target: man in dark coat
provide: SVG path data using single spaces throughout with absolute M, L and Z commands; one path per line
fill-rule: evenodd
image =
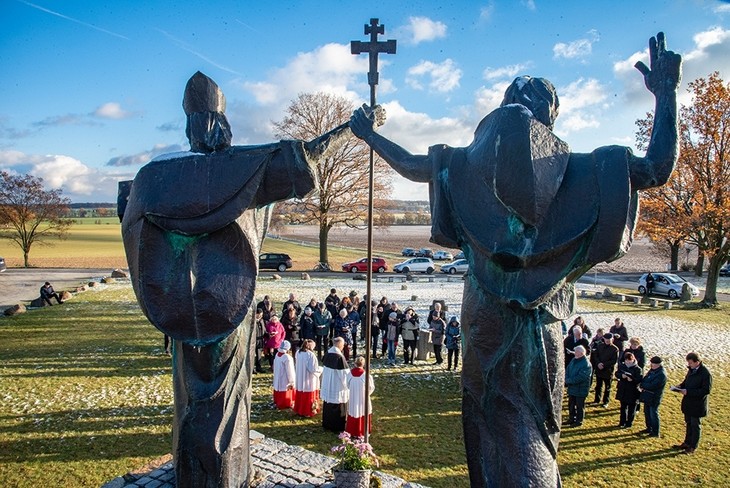
M 613 343 L 613 337 L 611 333 L 607 333 L 603 335 L 603 344 L 600 344 L 595 353 L 596 375 L 596 383 L 594 403 L 601 403 L 604 408 L 607 408 L 609 403 L 614 369 L 617 363 L 619 355 L 619 350 Z M 601 393 L 603 390 L 603 396 L 601 401 Z
M 586 357 L 586 348 L 582 345 L 577 345 L 574 349 L 574 357 L 566 369 L 565 376 L 565 384 L 567 388 L 568 400 L 569 419 L 565 425 L 575 427 L 581 427 L 584 418 L 585 400 L 589 393 L 592 376 L 592 368 Z
M 693 454 L 698 446 L 701 433 L 701 418 L 708 415 L 708 397 L 711 391 L 712 379 L 710 372 L 702 363 L 698 354 L 691 351 L 686 357 L 688 371 L 684 380 L 678 385 L 671 389 L 683 394 L 681 409 L 685 417 L 686 429 L 685 440 L 674 448 L 682 449 L 685 454 Z
M 664 390 L 667 380 L 665 372 L 662 365 L 662 357 L 655 356 L 650 359 L 650 369 L 644 377 L 639 385 L 640 395 L 640 400 L 644 405 L 644 412 L 646 427 L 645 433 L 652 437 L 660 437 L 660 418 L 658 413 L 658 409 L 662 399 Z
M 624 348 L 625 342 L 629 340 L 628 330 L 620 318 L 616 318 L 613 326 L 608 330 L 613 336 L 613 343 L 618 349 L 620 354 L 622 355 L 624 351 L 625 347 Z
M 575 355 L 574 351 L 576 346 L 580 345 L 584 347 L 585 351 L 590 351 L 590 346 L 588 340 L 583 335 L 583 331 L 581 326 L 577 325 L 571 329 L 571 334 L 563 341 L 565 358 L 565 364 L 566 370 Z
M 618 380 L 616 398 L 620 403 L 620 417 L 619 428 L 630 428 L 633 423 L 639 398 L 639 394 L 638 385 L 643 377 L 642 370 L 637 364 L 635 356 L 630 352 L 626 352 L 623 357 L 623 361 L 620 362 L 615 375 Z

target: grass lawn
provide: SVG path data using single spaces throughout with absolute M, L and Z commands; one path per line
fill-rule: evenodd
M 169 357 L 162 355 L 162 337 L 141 314 L 128 285 L 113 285 L 76 296 L 64 305 L 32 311 L 16 317 L 0 319 L 0 476 L 5 486 L 24 487 L 55 486 L 94 487 L 171 452 L 172 389 Z M 704 421 L 701 447 L 694 456 L 679 455 L 669 447 L 682 439 L 684 430 L 678 397 L 667 391 L 661 410 L 663 439 L 645 439 L 614 427 L 618 422 L 617 405 L 607 410 L 590 407 L 582 430 L 564 430 L 558 458 L 565 487 L 612 487 L 628 483 L 635 487 L 700 486 L 728 486 L 727 473 L 730 469 L 730 422 L 727 414 L 730 403 L 730 368 L 725 364 L 708 364 L 715 378 L 711 401 L 712 415 Z M 374 429 L 371 440 L 382 461 L 382 470 L 435 488 L 467 487 L 468 481 L 460 421 L 460 388 L 458 375 L 428 366 L 380 369 L 375 360 Z M 338 440 L 320 428 L 321 418 L 301 419 L 270 407 L 271 374 L 255 375 L 253 385 L 252 427 L 269 436 L 323 453 Z M 692 320 L 714 323 L 720 328 L 730 327 L 728 311 L 686 311 L 679 307 L 671 311 L 644 311 L 640 313 L 678 314 L 691 325 Z M 683 374 L 682 370 L 669 370 L 670 382 L 677 382 Z M 610 309 L 615 305 L 588 301 L 586 306 Z M 266 293 L 263 281 L 258 293 Z
M 70 228 L 66 239 L 53 239 L 36 242 L 32 247 L 29 260 L 32 267 L 69 268 L 126 268 L 127 264 L 122 241 L 120 224 L 116 217 L 100 219 L 89 218 L 79 219 Z M 263 252 L 277 252 L 289 254 L 292 258 L 294 266 L 292 270 L 299 271 L 312 270 L 319 261 L 319 247 L 309 244 L 269 238 L 264 241 Z M 339 271 L 341 264 L 365 257 L 366 243 L 363 242 L 359 249 L 329 246 L 329 259 L 332 266 Z M 13 242 L 7 239 L 0 239 L 0 256 L 4 257 L 8 267 L 20 267 L 24 264 L 21 249 Z M 375 255 L 385 257 L 391 266 L 404 259 L 398 254 L 375 251 Z

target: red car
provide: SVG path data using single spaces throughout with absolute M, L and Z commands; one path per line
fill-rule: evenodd
M 360 272 L 364 273 L 367 272 L 367 258 L 363 258 L 359 260 L 354 262 L 346 263 L 342 265 L 342 270 L 346 272 L 350 272 L 355 273 Z M 377 258 L 372 258 L 372 272 L 382 273 L 388 270 L 388 266 L 386 262 L 383 258 L 379 258 L 375 257 Z

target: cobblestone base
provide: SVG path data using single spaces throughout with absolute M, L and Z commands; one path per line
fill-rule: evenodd
M 336 488 L 332 475 L 332 469 L 337 462 L 334 458 L 317 453 L 273 439 L 266 438 L 257 432 L 251 431 L 251 453 L 254 470 L 254 478 L 251 483 L 251 488 Z M 102 488 L 172 488 L 176 487 L 173 462 L 168 462 L 157 468 L 144 472 L 122 476 L 114 479 L 103 485 Z M 427 488 L 375 470 L 374 475 L 381 479 L 382 488 Z

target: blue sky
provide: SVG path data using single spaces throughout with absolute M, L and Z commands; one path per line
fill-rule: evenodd
M 632 67 L 636 60 L 647 58 L 648 37 L 664 30 L 669 48 L 683 54 L 685 60 L 681 102 L 688 103 L 686 83 L 717 70 L 725 80 L 730 80 L 730 4 L 726 1 L 693 1 L 616 0 L 611 2 L 526 0 L 456 1 L 251 1 L 122 1 L 0 0 L 2 88 L 0 92 L 0 169 L 43 177 L 47 187 L 59 188 L 75 202 L 116 201 L 116 181 L 132 178 L 143 164 L 159 153 L 188 149 L 181 100 L 186 80 L 198 69 L 214 79 L 224 91 L 235 144 L 266 143 L 275 139 L 271 121 L 280 121 L 288 104 L 300 93 L 326 91 L 348 97 L 359 104 L 368 100 L 367 55 L 352 56 L 349 49 L 350 40 L 367 40 L 362 26 L 375 16 L 386 26 L 385 37 L 398 40 L 397 55 L 381 55 L 378 101 L 386 107 L 389 117 L 381 132 L 415 153 L 424 153 L 432 144 L 468 145 L 479 119 L 498 106 L 507 85 L 518 74 L 547 77 L 557 87 L 562 107 L 554 131 L 579 152 L 610 144 L 633 145 L 634 121 L 653 108 L 653 97 L 645 91 L 640 73 Z M 403 199 L 427 199 L 427 187 L 396 178 L 393 197 Z

